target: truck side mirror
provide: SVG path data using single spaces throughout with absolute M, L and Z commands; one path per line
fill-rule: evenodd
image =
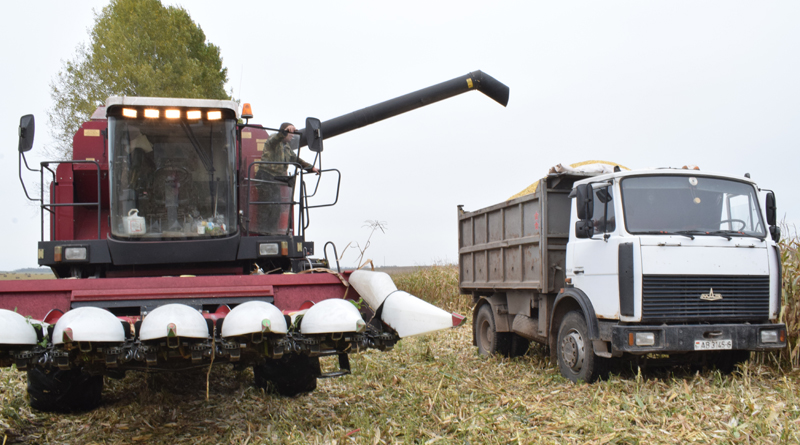
M 594 211 L 593 200 L 594 202 L 594 195 L 592 186 L 587 184 L 578 185 L 576 189 L 577 207 L 577 215 L 579 220 L 587 220 L 592 218 Z
M 320 119 L 308 117 L 306 120 L 304 134 L 309 150 L 319 153 L 323 151 L 323 144 L 322 140 L 323 138 Z
M 767 224 L 771 226 L 775 226 L 777 218 L 777 210 L 775 197 L 774 193 L 771 191 L 766 194 L 766 214 Z
M 19 143 L 18 150 L 21 154 L 32 149 L 35 130 L 35 120 L 33 114 L 21 116 L 18 130 L 19 136 Z
M 575 225 L 576 238 L 591 238 L 594 234 L 594 228 L 593 221 L 589 219 L 582 219 L 577 221 Z
M 776 243 L 780 241 L 781 235 L 781 230 L 779 226 L 775 225 L 771 225 L 769 228 L 770 233 L 771 237 Z

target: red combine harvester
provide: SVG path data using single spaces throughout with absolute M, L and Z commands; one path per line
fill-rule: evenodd
M 342 272 L 327 259 L 329 241 L 321 258 L 314 258 L 314 243 L 305 239 L 310 209 L 336 204 L 340 172 L 321 168 L 322 140 L 475 89 L 506 106 L 510 89 L 495 79 L 478 71 L 321 123 L 308 117 L 305 129 L 296 132 L 291 142 L 294 148 L 308 146 L 320 175 L 305 175 L 300 162 L 262 161 L 261 153 L 272 129 L 248 123 L 252 115 L 247 104 L 240 117 L 236 101 L 130 97 L 111 97 L 74 136 L 72 161 L 42 162 L 39 170 L 30 169 L 23 155 L 33 147 L 34 116 L 23 116 L 20 125 L 20 166 L 39 173 L 43 185 L 49 180 L 49 203 L 41 193 L 42 233 L 38 248 L 38 264 L 51 267 L 58 280 L 0 281 L 0 366 L 27 371 L 31 406 L 44 411 L 90 410 L 100 403 L 104 375 L 119 377 L 126 371 L 176 371 L 225 363 L 253 367 L 257 386 L 269 387 L 286 396 L 314 390 L 317 379 L 349 374 L 348 354 L 370 348 L 389 350 L 399 339 L 459 325 L 464 320 L 397 289 L 388 275 L 369 271 Z M 312 204 L 324 175 L 333 175 L 335 186 L 330 203 Z M 338 355 L 339 370 L 322 374 L 318 357 Z M 45 241 L 45 215 L 50 217 Z

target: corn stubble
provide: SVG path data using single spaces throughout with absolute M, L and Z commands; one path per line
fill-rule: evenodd
M 471 340 L 471 326 L 401 341 L 390 353 L 371 351 L 351 357 L 353 376 L 320 381 L 316 392 L 294 398 L 280 398 L 252 386 L 252 371 L 218 367 L 211 372 L 209 397 L 206 401 L 205 373 L 156 375 L 130 374 L 121 381 L 107 380 L 103 406 L 90 413 L 57 416 L 33 411 L 25 403 L 25 373 L 0 369 L 0 443 L 43 443 L 254 444 L 271 443 L 322 444 L 465 443 L 476 444 L 540 443 L 609 444 L 664 443 L 800 443 L 800 373 L 797 369 L 797 238 L 783 241 L 784 281 L 795 286 L 785 292 L 784 318 L 791 327 L 792 348 L 781 355 L 757 355 L 728 377 L 715 372 L 694 373 L 681 367 L 670 371 L 630 369 L 593 385 L 573 384 L 561 377 L 543 349 L 535 345 L 524 357 L 509 359 L 479 357 Z M 444 308 L 471 316 L 469 296 L 458 296 L 456 266 L 438 264 L 393 277 L 398 287 Z

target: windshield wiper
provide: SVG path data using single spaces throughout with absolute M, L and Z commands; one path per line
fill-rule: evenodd
M 694 236 L 687 231 L 678 231 L 674 232 L 666 231 L 647 231 L 643 232 L 635 232 L 638 234 L 662 235 L 675 235 L 684 236 L 694 240 Z
M 747 236 L 756 238 L 761 239 L 760 237 L 753 235 L 749 235 L 744 232 L 733 230 L 712 230 L 708 231 L 700 230 L 689 230 L 682 232 L 701 235 L 718 236 L 725 238 L 730 241 L 732 239 L 732 235 L 737 236 Z
M 753 234 L 749 234 L 745 232 L 733 230 L 718 230 L 709 232 L 710 235 L 717 235 L 722 236 L 728 238 L 728 241 L 732 239 L 731 235 L 737 236 L 748 237 L 752 237 L 763 241 L 766 237 L 761 237 Z

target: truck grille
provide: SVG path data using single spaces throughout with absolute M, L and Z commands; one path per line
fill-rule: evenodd
M 644 275 L 643 280 L 643 308 L 642 317 L 643 321 L 675 321 L 679 322 L 690 321 L 765 320 L 769 318 L 769 276 L 728 276 Z M 713 295 L 723 297 L 715 301 L 701 299 L 702 294 L 710 294 L 713 288 Z

